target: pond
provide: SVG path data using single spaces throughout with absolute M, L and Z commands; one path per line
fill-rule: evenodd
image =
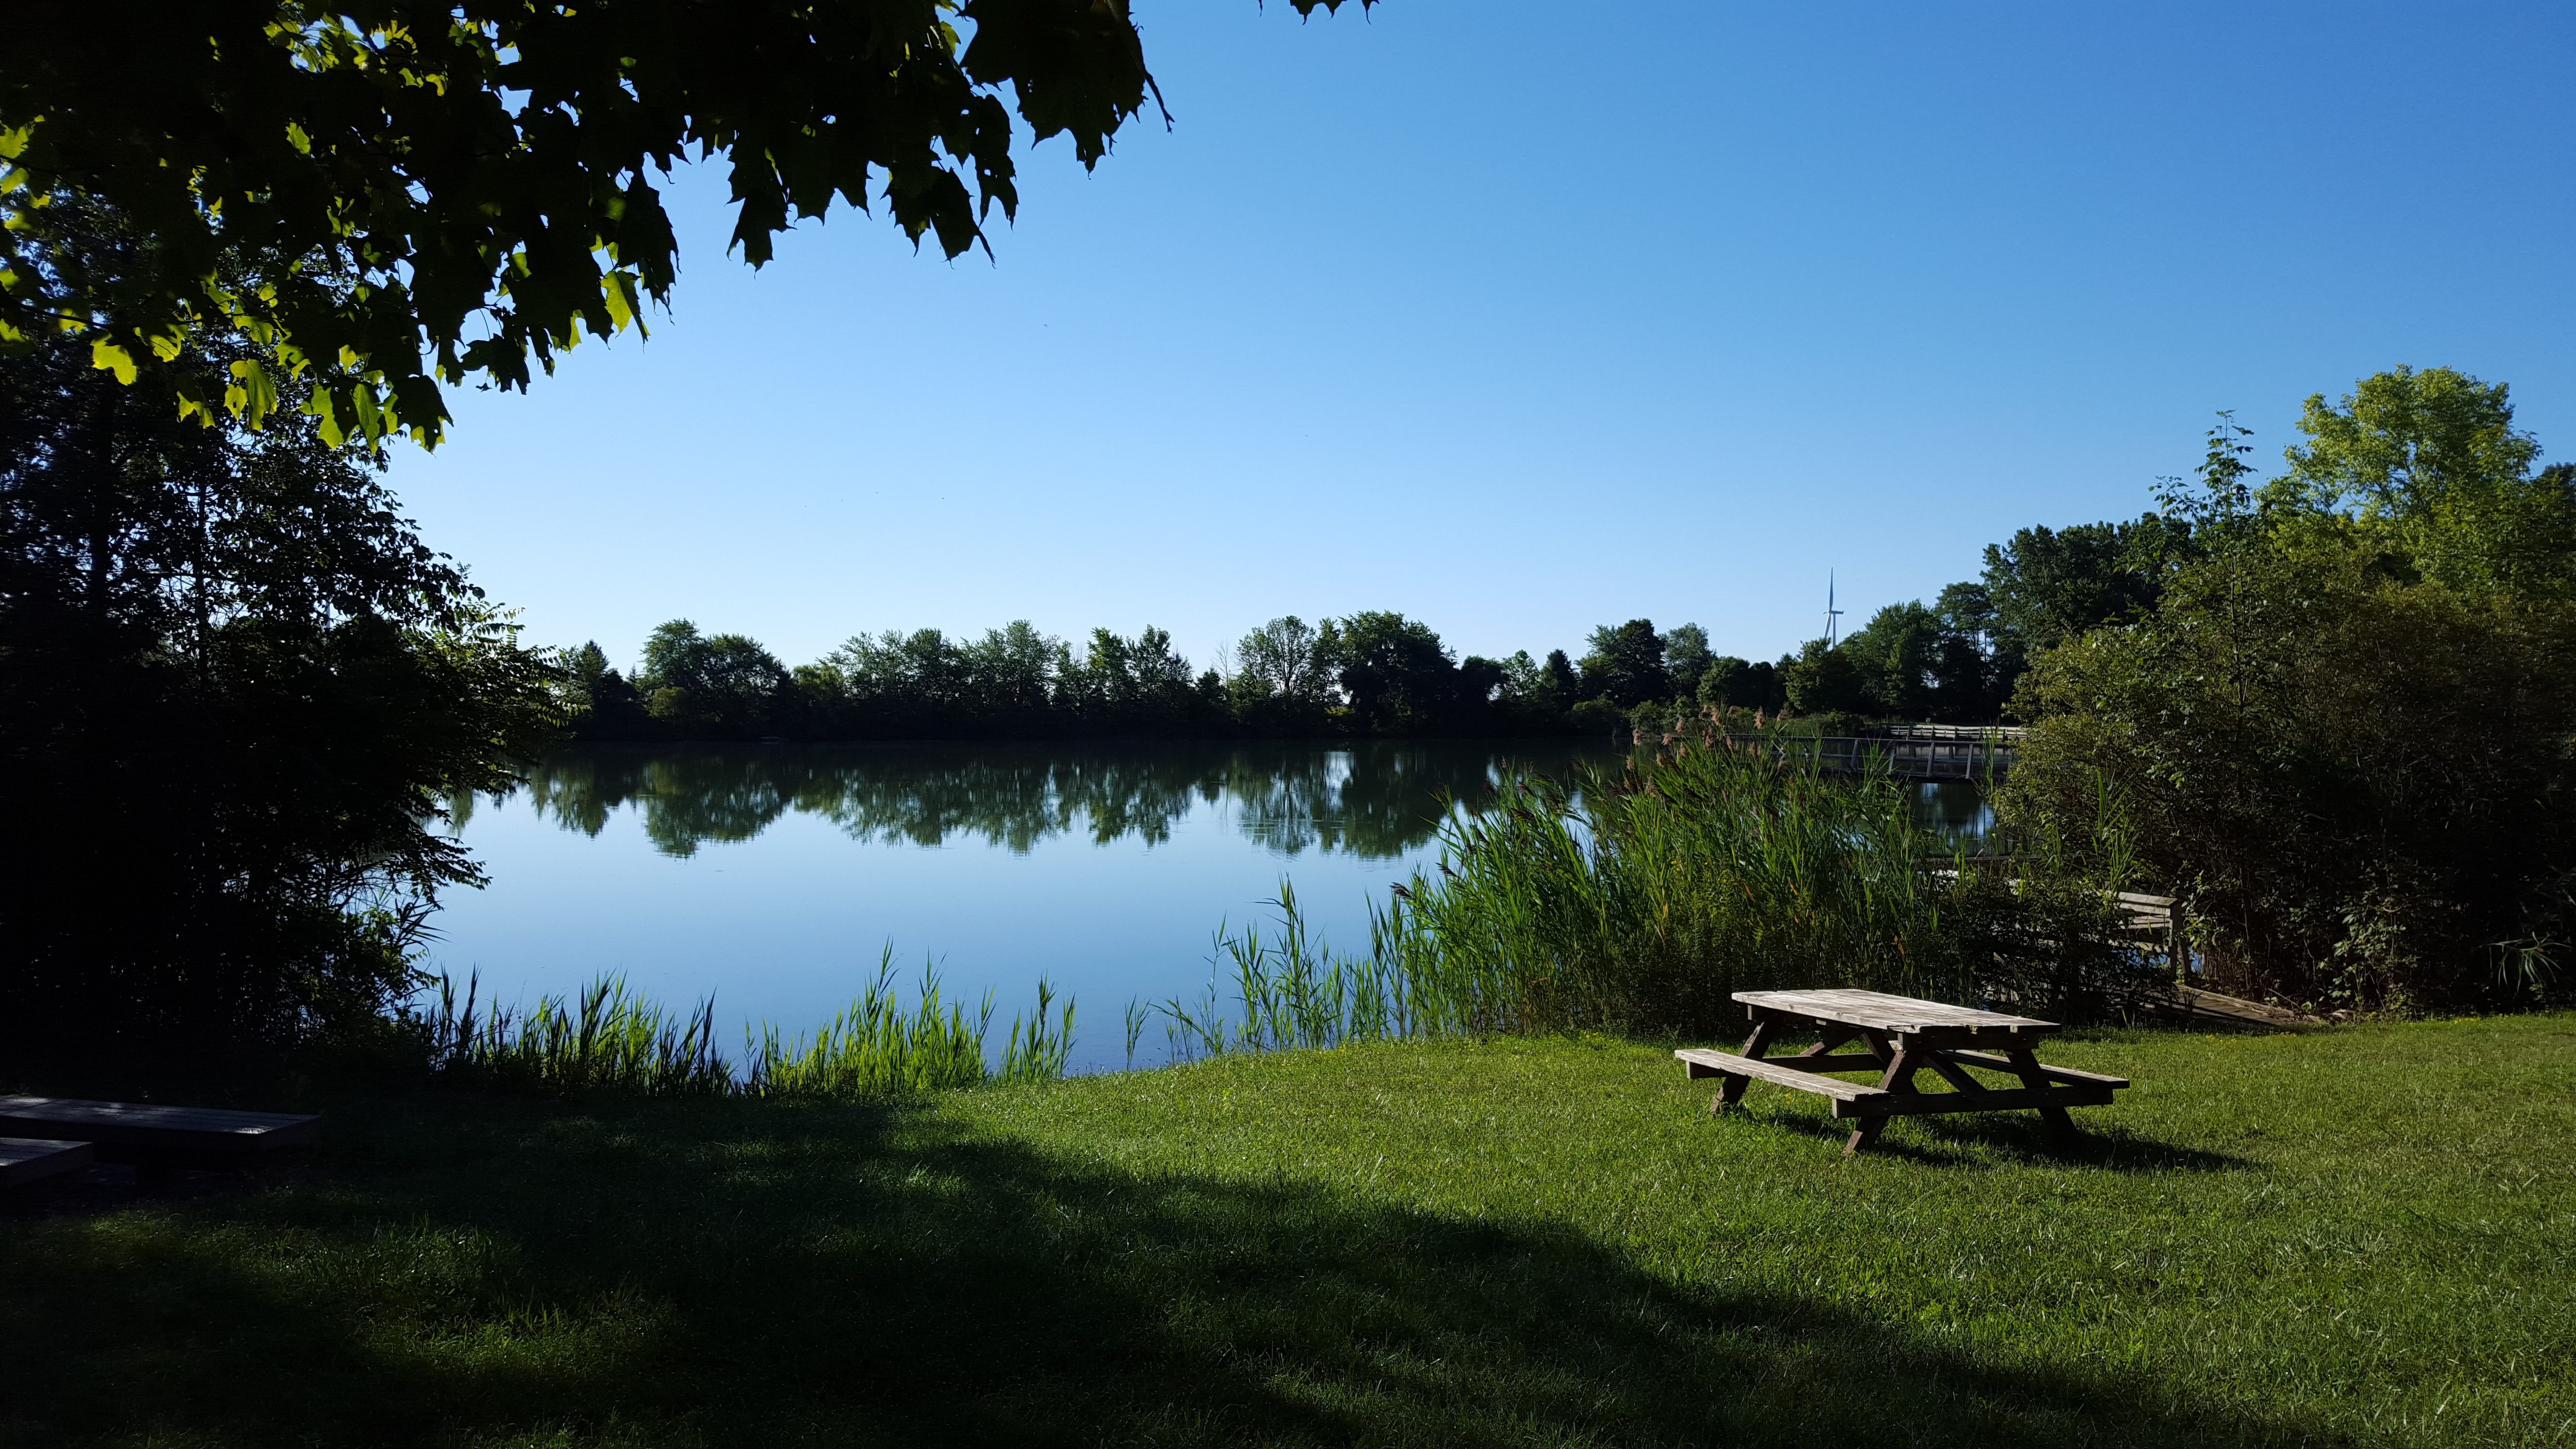
M 427 964 L 508 1004 L 571 991 L 607 972 L 675 1007 L 714 994 L 721 1041 L 739 1047 L 743 1023 L 767 1020 L 795 1035 L 825 1021 L 871 977 L 889 944 L 907 982 L 935 963 L 946 995 L 974 1006 L 994 992 L 997 1030 L 1030 1008 L 1041 975 L 1078 1002 L 1074 1071 L 1124 1066 L 1123 1007 L 1206 993 L 1219 925 L 1267 919 L 1283 878 L 1292 881 L 1309 925 L 1344 950 L 1366 950 L 1369 904 L 1435 858 L 1444 801 L 1480 798 L 1513 766 L 1557 775 L 1615 752 L 1561 741 L 1063 745 L 926 743 L 571 748 L 548 759 L 515 794 L 466 802 L 457 831 L 492 876 L 487 889 L 449 892 Z M 1921 786 L 1924 820 L 1974 834 L 1984 817 L 1972 786 Z M 1162 1031 L 1149 1027 L 1138 1064 L 1163 1057 Z

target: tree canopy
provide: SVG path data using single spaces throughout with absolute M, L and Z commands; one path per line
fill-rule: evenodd
M 323 442 L 312 418 L 292 413 L 261 433 L 183 422 L 158 395 L 114 383 L 73 340 L 56 335 L 0 364 L 0 792 L 44 837 L 0 878 L 0 1060 L 89 1072 L 149 1059 L 169 1068 L 278 1049 L 324 1028 L 365 1029 L 415 984 L 409 953 L 441 889 L 482 879 L 442 821 L 457 794 L 507 786 L 517 765 L 553 741 L 555 670 L 449 561 L 426 547 L 363 460 Z
M 204 422 L 221 409 L 255 427 L 279 405 L 281 379 L 293 376 L 328 441 L 402 433 L 434 444 L 447 417 L 439 386 L 473 378 L 521 390 L 562 348 L 625 328 L 674 284 L 676 239 L 655 180 L 683 160 L 727 159 L 737 219 L 732 243 L 755 268 L 795 218 L 824 216 L 836 197 L 956 257 L 1017 211 L 1014 116 L 1038 142 L 1063 133 L 1088 169 L 1156 91 L 1126 0 L 593 0 L 577 5 L 524 0 L 214 0 L 116 25 L 74 0 L 19 0 L 0 54 L 0 199 L 12 248 L 0 268 L 0 343 L 24 349 L 40 336 L 68 334 L 125 382 L 150 375 Z M 66 201 L 114 210 L 152 239 L 141 264 L 87 272 L 42 247 Z M 1288 0 L 1301 15 L 1345 0 Z
M 2167 516 L 2189 524 L 2191 543 L 2158 566 L 2152 602 L 2130 622 L 2082 632 L 2037 655 L 2013 702 L 2036 725 L 1998 805 L 2014 826 L 2071 836 L 2109 802 L 2129 824 L 2122 849 L 2187 904 L 2206 965 L 2233 990 L 2376 1010 L 2534 999 L 2561 990 L 2567 935 L 2576 918 L 2576 622 L 2561 592 L 2576 562 L 2576 495 L 2563 468 L 2534 471 L 2538 447 L 2513 429 L 2504 390 L 2448 370 L 2398 370 L 2363 379 L 2339 408 L 2311 398 L 2284 475 L 2257 485 L 2241 427 L 2222 417 L 2195 485 L 2166 491 Z

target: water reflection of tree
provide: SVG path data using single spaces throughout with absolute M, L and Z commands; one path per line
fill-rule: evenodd
M 1129 750 L 957 745 L 702 746 L 655 750 L 595 746 L 561 752 L 532 771 L 528 786 L 537 811 L 566 829 L 596 836 L 621 807 L 640 809 L 646 834 L 664 853 L 686 857 L 704 842 L 749 840 L 790 810 L 829 819 L 857 840 L 932 846 L 972 840 L 1022 853 L 1046 838 L 1080 832 L 1099 844 L 1134 836 L 1160 844 L 1195 803 L 1236 802 L 1238 828 L 1269 849 L 1291 856 L 1312 849 L 1385 859 L 1430 841 L 1446 797 L 1472 803 L 1490 792 L 1503 756 L 1471 745 L 1369 740 L 1341 750 L 1294 744 Z
M 1980 844 L 1990 831 L 1992 822 L 1980 786 L 1968 780 L 1923 783 L 1916 791 L 1914 809 L 1917 822 L 1956 840 L 1973 845 Z

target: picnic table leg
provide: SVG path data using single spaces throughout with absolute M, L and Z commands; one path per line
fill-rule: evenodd
M 1930 1055 L 1930 1066 L 1956 1089 L 1962 1092 L 1981 1092 L 1988 1090 L 1985 1085 L 1977 1081 L 1962 1068 L 1937 1051 Z
M 2045 1105 L 2038 1108 L 2045 1125 L 2045 1137 L 2053 1147 L 2067 1147 L 2080 1140 L 2082 1135 L 2064 1106 Z M 2029 1047 L 2007 1048 L 2004 1054 L 2025 1086 L 2035 1089 L 2047 1089 L 2053 1085 Z
M 1909 1049 L 1900 1043 L 1894 1052 L 1880 1085 L 1883 1091 L 1910 1091 L 1912 1076 L 1923 1063 L 1924 1053 Z M 1865 1116 L 1847 1141 L 1845 1156 L 1854 1155 L 1873 1142 L 1884 1130 L 1889 1118 L 1882 1116 Z M 1882 1048 L 1882 1039 L 1873 1033 L 1870 1037 L 1874 1051 Z
M 1819 1057 L 1830 1055 L 1834 1050 L 1852 1039 L 1857 1033 L 1849 1028 L 1829 1027 L 1824 1032 L 1817 1043 L 1791 1059 Z
M 1886 1032 L 1864 1029 L 1857 1033 L 1870 1053 L 1885 1067 L 1892 1066 L 1898 1056 L 1898 1049 L 1894 1040 Z
M 1713 1116 L 1739 1103 L 1749 1085 L 1750 1077 L 1729 1074 L 1722 1077 L 1717 1097 L 1712 1102 L 1710 1111 Z M 1759 1059 L 1766 1050 L 1773 1031 L 1773 1024 L 1768 1019 L 1756 1022 L 1740 1054 L 1748 1059 Z

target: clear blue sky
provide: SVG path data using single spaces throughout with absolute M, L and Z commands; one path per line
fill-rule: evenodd
M 647 341 L 582 346 L 527 395 L 462 394 L 451 444 L 397 454 L 391 479 L 428 534 L 552 644 L 595 638 L 622 664 L 663 618 L 755 635 L 795 664 L 864 629 L 982 630 L 1021 616 L 1065 636 L 1160 623 L 1199 662 L 1262 619 L 1390 607 L 1429 621 L 1460 653 L 1569 648 L 1603 621 L 1702 622 L 1721 652 L 1771 657 L 1818 632 L 1827 569 L 1837 570 L 1848 622 L 1977 572 L 1981 547 L 2020 527 L 2135 515 L 2156 476 L 2189 472 L 2214 409 L 2235 408 L 2275 460 L 2303 398 L 2397 364 L 2446 365 L 2512 384 L 2521 420 L 2556 457 L 2576 456 L 2576 6 L 2539 5 L 1593 4 L 1401 0 L 1304 24 L 1279 0 L 1135 0 L 1175 129 L 1140 122 L 1089 176 L 1061 138 L 1024 154 L 1023 210 L 989 260 L 914 253 L 887 222 L 851 213 L 802 227 L 758 275 L 723 252 L 732 216 L 712 168 L 671 188 L 684 251 L 674 310 Z

